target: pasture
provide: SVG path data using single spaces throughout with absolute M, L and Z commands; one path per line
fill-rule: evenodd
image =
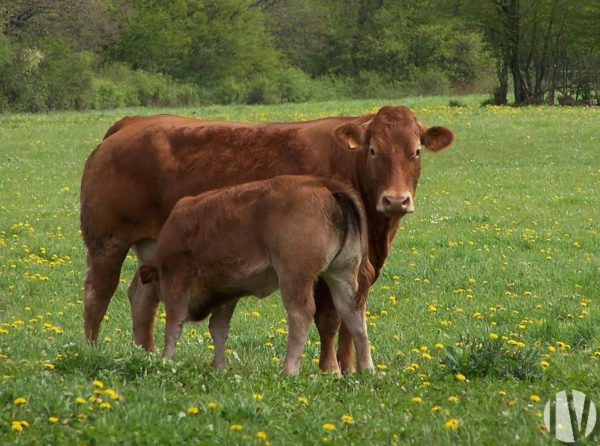
M 121 284 L 110 305 L 96 349 L 83 344 L 82 313 L 82 286 L 85 269 L 84 247 L 79 234 L 79 182 L 84 161 L 111 124 L 123 115 L 165 112 L 219 119 L 255 121 L 292 121 L 338 114 L 363 114 L 379 108 L 384 101 L 361 101 L 269 106 L 226 106 L 169 110 L 131 109 L 113 111 L 0 116 L 0 444 L 9 444 L 301 444 L 557 444 L 544 429 L 543 411 L 547 400 L 562 390 L 576 389 L 587 394 L 600 408 L 600 112 L 598 108 L 478 107 L 481 97 L 461 98 L 466 107 L 448 107 L 449 97 L 402 99 L 424 123 L 444 125 L 456 132 L 456 143 L 440 154 L 425 153 L 414 213 L 403 219 L 385 268 L 368 296 L 368 327 L 376 372 L 339 377 L 318 372 L 318 335 L 312 327 L 298 378 L 279 376 L 286 345 L 286 316 L 278 294 L 262 300 L 242 299 L 234 315 L 228 344 L 228 371 L 222 374 L 211 369 L 212 351 L 206 322 L 185 325 L 173 364 L 133 346 L 127 289 L 136 264 L 130 254 L 122 271 Z M 159 309 L 156 344 L 161 349 L 165 314 Z

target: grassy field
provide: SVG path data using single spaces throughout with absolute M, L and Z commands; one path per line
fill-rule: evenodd
M 79 181 L 84 161 L 111 123 L 125 114 L 152 114 L 160 111 L 144 109 L 95 112 L 0 116 L 0 444 L 197 444 L 546 444 L 559 443 L 544 428 L 544 404 L 560 390 L 578 389 L 600 404 L 600 115 L 598 108 L 480 108 L 480 97 L 466 97 L 464 107 L 447 107 L 450 98 L 409 98 L 396 101 L 411 106 L 423 123 L 449 126 L 457 135 L 456 143 L 440 155 L 425 154 L 415 213 L 404 219 L 381 277 L 371 290 L 368 301 L 369 331 L 377 373 L 339 377 L 318 373 L 318 337 L 313 327 L 298 378 L 278 376 L 286 346 L 286 319 L 279 297 L 245 300 L 237 307 L 228 344 L 229 371 L 220 374 L 209 367 L 212 353 L 206 322 L 186 325 L 175 363 L 168 363 L 133 346 L 126 289 L 136 267 L 131 255 L 126 262 L 118 291 L 112 301 L 96 349 L 83 344 L 82 315 L 82 286 L 85 268 L 84 251 L 78 228 Z M 299 120 L 336 114 L 363 114 L 384 105 L 380 100 L 295 105 L 168 110 L 178 114 L 236 120 L 267 121 Z M 163 312 L 157 325 L 158 346 L 162 346 Z M 593 442 L 600 442 L 598 425 Z

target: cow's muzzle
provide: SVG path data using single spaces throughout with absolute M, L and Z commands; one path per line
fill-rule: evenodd
M 412 213 L 414 210 L 414 201 L 411 193 L 400 194 L 395 194 L 383 193 L 380 198 L 377 207 L 377 211 L 389 216 L 402 215 L 408 213 Z

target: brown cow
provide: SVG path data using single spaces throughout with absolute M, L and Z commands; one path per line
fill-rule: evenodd
M 161 300 L 165 303 L 166 317 L 164 357 L 172 359 L 184 320 L 199 321 L 211 314 L 209 329 L 215 346 L 213 366 L 225 369 L 225 343 L 233 310 L 238 299 L 248 295 L 264 298 L 278 288 L 288 315 L 288 347 L 282 374 L 297 375 L 299 368 L 300 358 L 315 311 L 313 292 L 318 276 L 328 285 L 335 305 L 352 336 L 356 346 L 359 370 L 373 368 L 366 330 L 363 293 L 359 293 L 359 269 L 369 268 L 365 212 L 358 196 L 347 186 L 335 181 L 306 176 L 279 176 L 272 179 L 232 186 L 179 200 L 159 234 L 154 260 L 140 267 L 140 275 L 144 284 L 159 278 Z
M 284 174 L 311 174 L 323 177 L 335 177 L 358 192 L 366 208 L 369 234 L 369 258 L 376 274 L 366 279 L 371 283 L 375 280 L 386 258 L 400 218 L 414 209 L 414 197 L 420 172 L 421 144 L 433 151 L 442 150 L 453 142 L 453 133 L 445 127 L 425 127 L 407 107 L 384 106 L 377 113 L 358 117 L 335 117 L 296 123 L 251 124 L 210 121 L 164 115 L 124 118 L 110 127 L 104 139 L 88 158 L 83 172 L 81 190 L 81 228 L 87 251 L 87 270 L 84 295 L 84 330 L 88 341 L 96 342 L 101 321 L 118 283 L 121 267 L 129 248 L 133 246 L 140 260 L 148 259 L 152 251 L 152 243 L 179 198 L 226 186 L 264 179 Z M 142 285 L 137 273 L 129 289 L 135 342 L 149 350 L 153 350 L 153 325 L 159 298 L 156 284 Z M 321 339 L 320 367 L 324 370 L 339 370 L 333 343 L 340 321 L 325 282 L 319 281 L 316 287 L 316 323 Z M 338 358 L 343 369 L 352 367 L 352 340 L 342 323 L 338 348 Z

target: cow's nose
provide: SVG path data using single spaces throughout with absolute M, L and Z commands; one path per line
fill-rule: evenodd
M 384 195 L 381 200 L 382 208 L 383 212 L 392 214 L 403 213 L 412 213 L 414 210 L 414 206 L 413 201 L 411 195 L 407 194 L 401 195 Z

